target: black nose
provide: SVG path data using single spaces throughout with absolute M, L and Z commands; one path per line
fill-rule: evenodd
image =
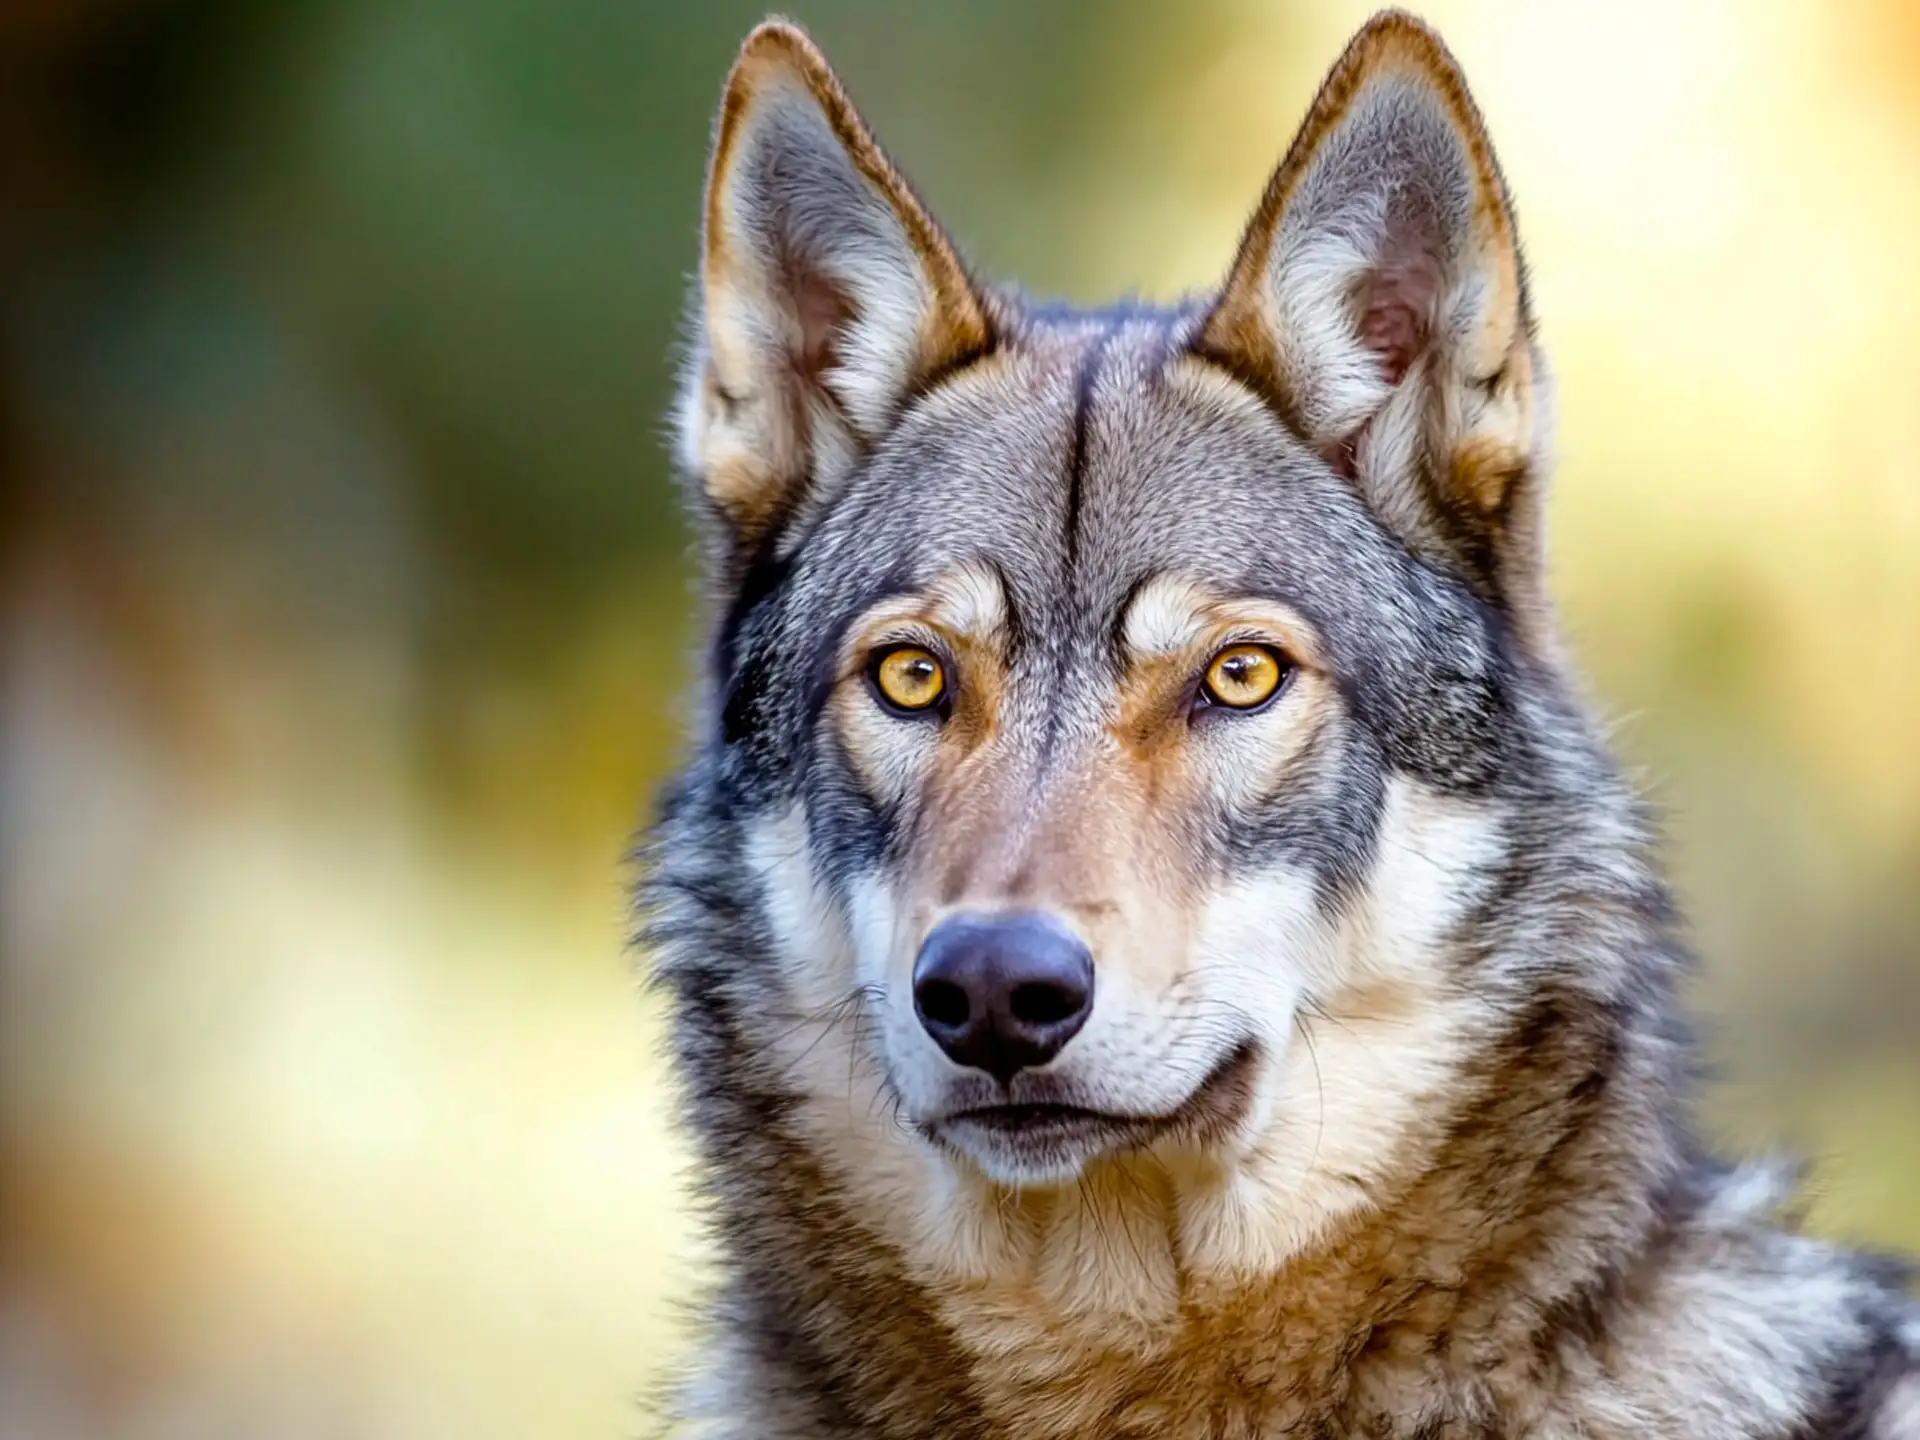
M 1047 1064 L 1083 1026 L 1092 1008 L 1094 977 L 1090 951 L 1063 924 L 1040 913 L 955 916 L 942 920 L 926 937 L 914 967 L 915 1008 L 924 1028 L 956 1063 L 988 1072 L 1005 1084 L 1021 1069 Z

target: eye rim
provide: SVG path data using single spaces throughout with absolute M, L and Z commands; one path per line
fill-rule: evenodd
M 953 689 L 951 661 L 936 648 L 919 640 L 905 639 L 876 646 L 869 654 L 864 669 L 867 688 L 880 708 L 897 718 L 917 720 L 933 717 L 944 719 L 950 711 Z M 924 655 L 935 667 L 938 687 L 925 703 L 918 705 L 903 704 L 888 694 L 881 681 L 881 671 L 889 660 L 908 652 Z
M 1240 638 L 1231 640 L 1217 649 L 1201 669 L 1195 689 L 1193 708 L 1195 714 L 1205 711 L 1219 711 L 1238 716 L 1251 716 L 1267 710 L 1288 691 L 1300 667 L 1281 647 L 1263 639 Z M 1239 651 L 1258 651 L 1272 661 L 1277 675 L 1272 688 L 1256 700 L 1242 704 L 1225 698 L 1214 687 L 1212 677 L 1217 666 L 1230 656 Z

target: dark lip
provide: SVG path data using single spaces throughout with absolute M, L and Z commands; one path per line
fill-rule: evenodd
M 975 1107 L 950 1113 L 933 1123 L 937 1128 L 967 1125 L 1023 1147 L 1076 1140 L 1099 1143 L 1104 1150 L 1136 1149 L 1176 1133 L 1204 1143 L 1228 1129 L 1245 1111 L 1251 1100 L 1258 1049 L 1249 1041 L 1231 1050 L 1181 1104 L 1166 1112 L 1146 1115 L 1104 1111 L 1066 1103 L 1044 1102 Z
M 1105 1122 L 1112 1123 L 1125 1121 L 1126 1117 L 1072 1105 L 1042 1103 L 984 1107 L 959 1111 L 946 1117 L 946 1122 L 965 1121 L 990 1129 L 1012 1131 Z

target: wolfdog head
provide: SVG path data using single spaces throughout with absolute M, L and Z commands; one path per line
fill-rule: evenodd
M 1575 988 L 1614 983 L 1525 919 L 1543 887 L 1640 892 L 1650 881 L 1615 865 L 1635 818 L 1564 680 L 1541 583 L 1546 384 L 1505 182 L 1454 62 L 1423 25 L 1389 14 L 1363 30 L 1333 70 L 1257 206 L 1218 292 L 1172 308 L 1040 309 L 977 282 L 802 34 L 776 22 L 753 33 L 727 85 L 712 152 L 693 352 L 676 420 L 718 608 L 702 749 L 667 805 L 653 890 L 664 973 L 681 994 L 682 1053 L 708 1133 L 779 1128 L 872 1223 L 912 1243 L 964 1248 L 966 1198 L 1054 1189 L 1122 1170 L 1213 1197 L 1218 1244 L 1275 1246 L 1359 1203 L 1443 1130 L 1439 1104 L 1522 1014 L 1552 963 Z

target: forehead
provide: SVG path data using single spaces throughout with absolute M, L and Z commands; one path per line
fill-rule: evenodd
M 1224 593 L 1274 594 L 1314 609 L 1357 602 L 1370 572 L 1373 585 L 1389 583 L 1389 547 L 1350 487 L 1296 441 L 1254 396 L 1224 373 L 1184 353 L 1181 316 L 1072 320 L 1036 328 L 927 396 L 886 439 L 825 521 L 804 562 L 815 586 L 845 595 L 919 588 L 955 565 L 970 562 L 996 568 L 1024 621 L 1052 630 L 1106 627 L 1129 594 L 1148 576 L 1173 573 Z

